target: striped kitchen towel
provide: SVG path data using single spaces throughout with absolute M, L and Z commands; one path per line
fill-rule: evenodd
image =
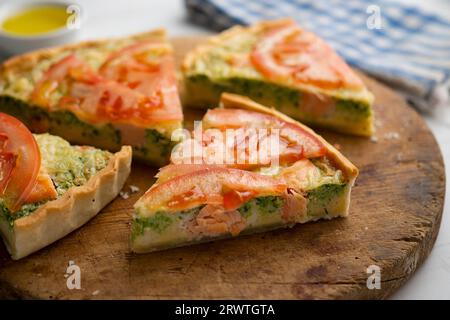
M 389 84 L 404 94 L 412 104 L 421 110 L 430 111 L 449 100 L 450 77 L 450 21 L 417 8 L 396 2 L 380 0 L 247 0 L 185 0 L 190 20 L 216 30 L 222 30 L 237 24 L 247 25 L 263 20 L 285 17 L 292 17 L 302 26 L 314 32 L 326 40 L 352 65 Z

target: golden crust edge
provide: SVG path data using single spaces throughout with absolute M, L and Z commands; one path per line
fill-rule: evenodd
M 8 250 L 14 260 L 20 259 L 62 238 L 83 225 L 97 214 L 118 195 L 130 173 L 132 153 L 131 147 L 123 146 L 110 160 L 107 166 L 95 175 L 84 185 L 72 188 L 59 198 L 43 205 L 29 216 L 16 220 L 12 230 L 4 218 L 0 223 L 0 230 L 3 236 Z
M 247 97 L 235 94 L 223 93 L 221 96 L 220 107 L 227 108 L 240 108 L 272 115 L 284 121 L 296 124 L 298 126 L 312 135 L 318 138 L 327 148 L 327 156 L 329 157 L 338 165 L 352 185 L 359 173 L 358 168 L 332 145 L 326 141 L 323 137 L 314 132 L 312 129 L 276 110 L 276 109 L 267 107 L 256 102 Z

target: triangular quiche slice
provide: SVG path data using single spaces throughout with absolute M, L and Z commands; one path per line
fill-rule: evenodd
M 264 105 L 271 106 L 286 114 L 307 124 L 329 128 L 342 132 L 358 135 L 370 136 L 374 131 L 372 104 L 373 97 L 357 74 L 350 68 L 326 42 L 314 34 L 301 28 L 291 18 L 264 22 L 247 27 L 237 26 L 209 39 L 205 44 L 201 44 L 186 56 L 182 65 L 185 85 L 184 98 L 186 104 L 202 107 L 218 104 L 221 92 L 230 92 L 245 95 Z
M 48 134 L 32 134 L 18 119 L 0 112 L 0 233 L 13 259 L 20 259 L 60 239 L 87 222 L 118 195 L 130 173 L 132 152 L 130 146 L 124 146 L 116 153 L 85 146 L 73 146 L 60 137 Z
M 221 107 L 208 110 L 202 121 L 203 131 L 200 139 L 203 150 L 201 159 L 186 152 L 185 146 L 193 146 L 194 138 L 186 139 L 174 148 L 171 164 L 160 169 L 156 183 L 135 203 L 135 212 L 132 223 L 131 249 L 136 252 L 145 252 L 180 246 L 291 226 L 296 224 L 348 215 L 351 190 L 359 170 L 335 148 L 306 126 L 273 109 L 268 108 L 245 97 L 231 94 L 222 94 Z M 235 157 L 241 161 L 218 163 L 216 158 L 210 158 L 213 144 L 218 142 L 210 137 L 219 137 L 218 133 L 228 134 L 230 129 L 246 132 L 253 130 L 277 132 L 278 147 L 269 159 L 278 156 L 278 162 L 267 162 L 265 158 Z M 264 147 L 264 135 L 255 140 L 256 149 L 250 149 L 250 134 L 241 139 L 225 140 L 225 149 L 250 155 Z
M 0 68 L 0 111 L 10 114 L 20 119 L 35 133 L 47 132 L 63 137 L 72 143 L 92 145 L 112 151 L 118 151 L 122 145 L 132 145 L 135 157 L 153 165 L 162 165 L 168 162 L 171 145 L 171 133 L 182 125 L 183 116 L 178 94 L 173 50 L 162 29 L 129 37 L 97 41 L 93 41 L 36 51 L 7 60 Z

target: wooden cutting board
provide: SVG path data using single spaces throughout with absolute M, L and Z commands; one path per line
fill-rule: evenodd
M 293 228 L 188 247 L 141 255 L 131 253 L 129 247 L 130 220 L 133 204 L 154 181 L 155 168 L 135 164 L 124 191 L 129 191 L 129 185 L 136 185 L 141 189 L 126 199 L 119 197 L 86 225 L 54 244 L 20 261 L 12 261 L 3 245 L 0 245 L 0 298 L 86 299 L 123 298 L 156 299 L 173 298 L 216 299 L 250 298 L 263 299 L 316 299 L 332 298 L 345 299 L 386 298 L 406 281 L 428 255 L 435 241 L 439 229 L 443 208 L 445 184 L 444 165 L 437 143 L 422 119 L 404 100 L 388 88 L 363 75 L 365 81 L 376 98 L 375 109 L 377 128 L 377 141 L 320 131 L 327 140 L 340 146 L 342 152 L 358 166 L 361 172 L 353 191 L 350 217 L 296 226 Z M 67 288 L 65 274 L 69 261 L 73 261 L 81 270 L 81 290 Z M 377 265 L 381 272 L 381 289 L 367 289 L 367 267 Z M 173 40 L 178 60 L 201 39 L 180 38 Z M 201 113 L 186 110 L 188 121 L 201 118 Z

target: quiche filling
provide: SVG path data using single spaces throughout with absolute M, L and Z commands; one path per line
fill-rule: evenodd
M 221 98 L 221 107 L 208 110 L 202 120 L 202 132 L 200 136 L 183 140 L 171 154 L 171 164 L 160 169 L 155 184 L 136 202 L 132 225 L 131 245 L 134 252 L 145 252 L 280 228 L 322 219 L 329 219 L 348 214 L 350 191 L 357 174 L 355 167 L 342 161 L 338 152 L 310 129 L 275 111 L 258 104 L 245 97 L 225 93 Z M 234 155 L 234 162 L 215 164 L 219 154 Z M 203 148 L 197 154 L 192 150 L 195 146 Z M 269 131 L 277 132 L 276 136 L 268 137 Z M 273 148 L 270 155 L 265 155 L 269 148 Z
M 35 133 L 48 132 L 62 137 L 75 144 L 83 145 L 87 144 L 112 151 L 118 151 L 122 145 L 132 145 L 135 157 L 148 163 L 159 166 L 167 163 L 172 143 L 170 139 L 173 131 L 181 127 L 183 117 L 177 91 L 175 69 L 172 49 L 162 32 L 155 32 L 128 38 L 87 43 L 50 53 L 31 53 L 29 60 L 20 57 L 6 62 L 0 70 L 0 111 L 13 115 L 22 121 Z
M 132 241 L 139 243 L 139 237 L 153 239 L 153 245 L 162 247 L 181 242 L 190 242 L 205 238 L 212 238 L 220 236 L 233 236 L 266 228 L 273 228 L 287 224 L 293 224 L 297 222 L 304 222 L 325 217 L 332 218 L 334 213 L 345 211 L 345 194 L 349 192 L 349 188 L 343 177 L 341 171 L 332 167 L 325 158 L 313 159 L 311 163 L 315 169 L 298 183 L 302 185 L 301 189 L 296 189 L 307 201 L 300 206 L 296 205 L 294 210 L 289 208 L 291 199 L 283 195 L 277 195 L 261 196 L 248 199 L 233 210 L 228 211 L 224 209 L 222 205 L 201 205 L 179 211 L 167 210 L 159 210 L 150 214 L 146 213 L 145 206 L 137 207 L 132 226 Z M 272 176 L 277 178 L 281 177 L 289 168 L 285 167 L 273 172 L 280 172 Z M 265 171 L 261 167 L 258 172 Z
M 4 112 L 13 116 L 19 119 L 30 128 L 34 128 L 36 132 L 47 131 L 58 136 L 64 136 L 73 143 L 82 145 L 87 144 L 91 144 L 94 140 L 97 147 L 114 151 L 118 151 L 122 145 L 127 144 L 123 140 L 123 135 L 121 131 L 110 124 L 98 125 L 90 124 L 82 121 L 69 111 L 59 111 L 47 112 L 38 107 L 34 107 L 14 98 L 6 96 L 0 96 L 0 112 Z M 173 143 L 171 140 L 170 131 L 166 130 L 152 129 L 145 129 L 141 134 L 145 138 L 140 138 L 143 142 L 138 146 L 134 146 L 134 156 L 144 161 L 160 165 L 165 164 L 168 160 Z
M 231 74 L 229 78 L 212 78 L 204 74 L 196 74 L 191 76 L 187 76 L 185 80 L 186 90 L 190 92 L 191 96 L 195 96 L 195 104 L 203 104 L 213 101 L 218 101 L 222 92 L 232 92 L 238 94 L 245 95 L 264 105 L 277 107 L 278 110 L 291 117 L 299 119 L 308 124 L 315 124 L 330 125 L 343 128 L 352 122 L 358 123 L 365 120 L 369 120 L 372 116 L 372 110 L 368 101 L 364 100 L 358 100 L 353 97 L 348 99 L 344 99 L 334 92 L 335 97 L 331 98 L 329 102 L 333 105 L 333 109 L 321 110 L 316 108 L 320 103 L 320 101 L 314 101 L 314 106 L 310 106 L 308 100 L 316 99 L 308 92 L 302 91 L 277 84 L 268 82 L 262 79 L 257 79 L 240 77 L 235 74 Z M 370 123 L 362 124 L 361 130 L 370 130 Z
M 371 105 L 373 98 L 361 81 L 345 63 L 323 40 L 293 24 L 289 19 L 258 24 L 247 28 L 235 27 L 213 38 L 206 45 L 201 45 L 184 60 L 183 68 L 187 103 L 194 106 L 203 106 L 219 102 L 221 92 L 229 92 L 245 95 L 262 104 L 275 107 L 282 112 L 305 123 L 327 127 L 355 134 L 370 135 L 373 130 Z
M 61 196 L 71 188 L 84 185 L 89 179 L 107 166 L 112 155 L 110 152 L 83 146 L 72 146 L 62 138 L 48 134 L 35 134 L 34 136 L 40 150 L 42 159 L 41 170 L 42 176 L 48 176 L 51 180 L 51 185 L 45 187 L 48 189 L 53 189 L 57 192 L 49 198 L 42 195 L 45 191 L 41 191 L 35 198 L 39 200 L 23 204 L 20 209 L 12 214 L 4 204 L 0 197 L 0 208 L 1 216 L 8 221 L 12 228 L 15 220 L 30 215 L 42 205 L 49 201 Z

